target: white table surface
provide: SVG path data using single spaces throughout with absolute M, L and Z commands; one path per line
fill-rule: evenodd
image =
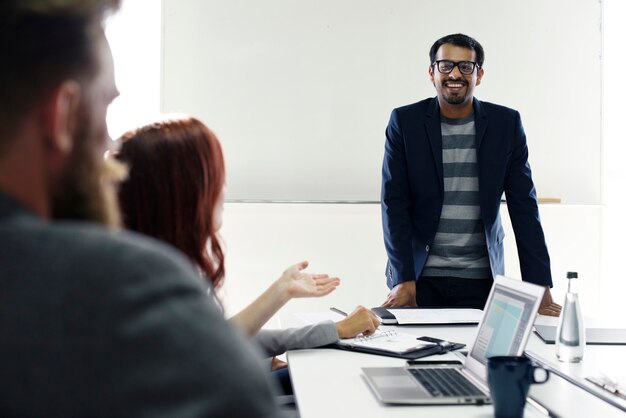
M 386 405 L 379 402 L 365 380 L 360 367 L 404 366 L 406 360 L 381 356 L 330 349 L 293 350 L 287 353 L 294 390 L 302 418 L 335 417 L 352 416 L 356 418 L 375 417 L 493 417 L 492 405 L 478 406 L 453 405 L 447 406 L 408 406 Z M 566 417 L 625 417 L 626 413 L 582 389 L 553 374 L 547 384 L 533 386 L 529 395 L 550 409 L 555 416 Z M 533 333 L 530 337 L 526 352 L 539 357 L 551 366 L 591 388 L 600 391 L 593 385 L 583 380 L 585 376 L 597 375 L 599 371 L 609 372 L 614 376 L 626 376 L 626 346 L 587 346 L 583 362 L 578 364 L 560 363 L 556 358 L 554 345 L 545 344 Z M 401 331 L 419 336 L 423 335 L 470 344 L 475 337 L 476 326 L 401 326 Z M 527 403 L 525 418 L 546 416 Z M 280 318 L 283 326 L 296 326 L 300 323 L 296 317 Z M 536 323 L 545 324 L 556 324 L 556 318 L 538 316 Z

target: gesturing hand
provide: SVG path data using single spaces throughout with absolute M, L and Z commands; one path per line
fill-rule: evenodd
M 292 298 L 311 297 L 318 297 L 326 295 L 333 291 L 339 284 L 339 278 L 332 278 L 325 274 L 317 274 L 307 273 L 303 271 L 308 265 L 308 261 L 303 261 L 287 268 L 279 278 L 274 281 L 270 287 L 266 290 L 249 305 L 232 318 L 250 336 L 254 336 L 271 317 Z
M 308 265 L 308 261 L 303 261 L 287 268 L 278 280 L 285 290 L 289 298 L 318 297 L 326 295 L 332 292 L 340 283 L 340 279 L 336 277 L 331 277 L 326 274 L 318 274 L 308 273 L 303 271 Z

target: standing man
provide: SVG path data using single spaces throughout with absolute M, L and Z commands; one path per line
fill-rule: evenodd
M 199 417 L 219 416 L 274 417 L 278 415 L 270 385 L 254 351 L 246 339 L 228 324 L 213 300 L 208 297 L 195 269 L 181 255 L 155 241 L 101 226 L 118 219 L 111 182 L 114 177 L 102 158 L 107 142 L 106 109 L 116 95 L 112 58 L 101 24 L 107 12 L 117 7 L 116 0 L 3 0 L 0 4 L 0 256 L 0 416 L 29 417 Z
M 559 316 L 560 306 L 554 303 L 549 289 L 552 285 L 549 257 L 539 217 L 535 188 L 531 177 L 526 140 L 519 113 L 512 109 L 474 99 L 474 88 L 480 84 L 483 76 L 484 49 L 476 40 L 463 34 L 452 34 L 437 40 L 430 49 L 429 75 L 438 96 L 393 110 L 387 129 L 382 176 L 382 213 L 385 245 L 388 254 L 387 283 L 391 290 L 382 306 L 390 307 L 407 306 L 484 308 L 495 275 L 504 273 L 503 231 L 499 212 L 501 195 L 505 193 L 517 244 L 523 280 L 544 286 L 546 290 L 539 312 L 546 315 Z

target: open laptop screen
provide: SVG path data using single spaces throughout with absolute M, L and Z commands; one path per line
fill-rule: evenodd
M 500 355 L 520 355 L 523 351 L 524 337 L 535 318 L 537 297 L 521 291 L 503 286 L 496 282 L 491 301 L 487 305 L 487 310 L 484 314 L 475 342 L 468 356 L 486 366 L 488 357 Z

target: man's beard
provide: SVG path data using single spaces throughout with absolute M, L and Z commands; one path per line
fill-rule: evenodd
M 74 146 L 70 162 L 64 180 L 53 197 L 52 219 L 82 220 L 97 222 L 113 228 L 121 228 L 121 217 L 117 197 L 117 186 L 126 174 L 126 167 L 122 164 L 113 159 L 106 159 L 97 151 L 97 136 L 89 129 L 91 125 L 90 118 L 84 116 L 79 124 L 74 137 Z
M 457 104 L 461 104 L 465 101 L 466 97 L 466 94 L 460 95 L 450 95 L 444 94 L 443 96 L 445 101 L 449 104 L 455 105 Z
M 445 95 L 447 96 L 443 96 L 447 103 L 452 104 L 460 104 L 464 102 L 465 100 L 465 96 L 451 96 Z
M 466 100 L 469 93 L 468 83 L 464 81 L 460 80 L 445 80 L 441 82 L 440 92 L 446 102 L 447 103 L 453 105 L 463 104 Z M 457 93 L 458 94 L 452 94 L 446 93 L 446 83 L 449 81 L 454 82 L 463 83 L 465 87 L 461 94 Z

